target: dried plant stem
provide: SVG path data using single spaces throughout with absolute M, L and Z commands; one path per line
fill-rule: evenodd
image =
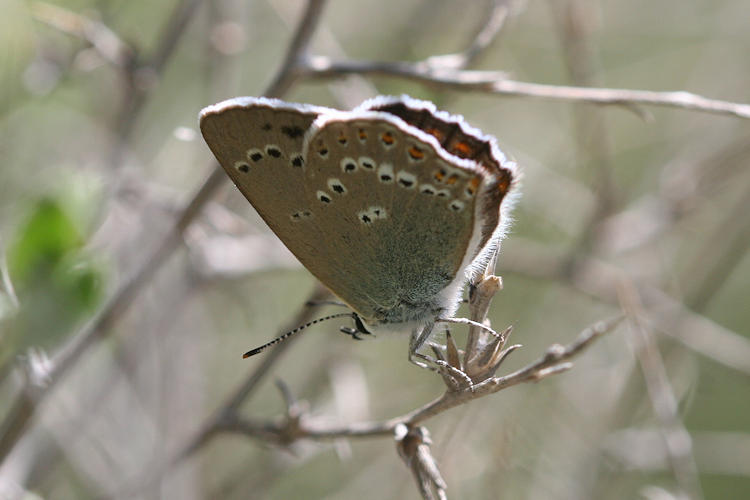
M 614 329 L 623 317 L 619 317 L 605 321 L 599 322 L 584 330 L 575 341 L 566 346 L 554 345 L 538 360 L 519 370 L 504 376 L 491 378 L 475 386 L 473 390 L 467 388 L 459 391 L 446 391 L 443 395 L 431 402 L 406 414 L 379 422 L 367 422 L 347 424 L 342 426 L 328 426 L 310 421 L 303 420 L 296 432 L 296 438 L 327 439 L 343 437 L 372 437 L 392 435 L 398 425 L 416 426 L 450 409 L 525 382 L 535 382 L 547 377 L 570 369 L 573 365 L 568 361 L 587 348 L 598 338 Z M 256 438 L 269 440 L 273 442 L 283 442 L 288 438 L 286 422 L 271 422 L 248 419 L 232 414 L 217 424 L 216 431 L 241 433 Z
M 629 280 L 623 278 L 619 290 L 620 300 L 627 315 L 635 354 L 644 377 L 652 407 L 657 418 L 672 472 L 684 498 L 703 499 L 698 470 L 692 450 L 692 440 L 679 415 L 678 404 L 671 387 L 660 351 L 653 338 L 645 329 L 640 319 L 644 311 L 636 289 Z

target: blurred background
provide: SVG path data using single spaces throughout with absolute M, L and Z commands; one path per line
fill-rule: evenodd
M 0 0 L 0 499 L 166 498 L 171 499 L 420 498 L 408 470 L 398 458 L 392 438 L 301 440 L 286 446 L 220 424 L 228 413 L 257 422 L 278 422 L 288 408 L 274 380 L 280 379 L 310 421 L 342 424 L 382 420 L 407 413 L 438 396 L 445 388 L 439 377 L 406 362 L 406 338 L 352 342 L 331 322 L 314 327 L 288 346 L 282 357 L 239 358 L 242 353 L 309 318 L 340 310 L 303 306 L 317 289 L 315 281 L 287 252 L 235 188 L 225 181 L 195 217 L 182 211 L 216 166 L 196 127 L 200 108 L 232 96 L 262 94 L 277 73 L 307 3 L 289 0 L 54 1 Z M 506 374 L 536 360 L 551 343 L 568 343 L 593 322 L 627 311 L 639 321 L 624 323 L 579 356 L 572 371 L 532 384 L 520 385 L 442 414 L 426 422 L 450 498 L 599 499 L 750 498 L 750 120 L 723 115 L 655 106 L 600 106 L 441 88 L 381 75 L 323 79 L 297 78 L 282 98 L 347 109 L 376 94 L 407 94 L 429 100 L 491 134 L 524 169 L 522 195 L 496 269 L 505 282 L 489 313 L 495 329 L 514 325 L 513 342 L 525 345 L 499 371 Z M 508 17 L 494 41 L 471 64 L 471 69 L 505 71 L 515 80 L 548 84 L 691 92 L 725 101 L 750 102 L 750 6 L 745 0 L 623 0 L 507 1 Z M 466 49 L 496 3 L 440 0 L 328 1 L 312 38 L 311 52 L 334 60 L 415 61 Z M 462 345 L 467 332 L 456 328 L 454 334 Z

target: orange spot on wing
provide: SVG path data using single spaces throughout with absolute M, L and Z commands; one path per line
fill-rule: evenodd
M 452 146 L 451 152 L 455 153 L 459 156 L 463 157 L 467 157 L 471 155 L 473 151 L 471 147 L 468 143 L 464 142 L 458 142 Z
M 385 133 L 381 134 L 381 139 L 383 143 L 390 146 L 391 145 L 395 143 L 395 138 L 392 133 L 388 132 L 383 132 Z
M 506 194 L 509 188 L 510 184 L 510 176 L 506 174 L 500 179 L 500 180 L 498 184 L 498 190 L 504 195 Z
M 415 146 L 411 146 L 408 150 L 408 153 L 412 159 L 417 160 L 423 159 L 425 155 L 424 151 L 419 148 Z
M 467 187 L 467 191 L 471 194 L 475 194 L 478 188 L 481 181 L 482 180 L 478 177 L 474 177 L 469 182 Z
M 444 134 L 439 130 L 435 128 L 429 128 L 424 131 L 431 135 L 435 137 L 440 141 L 442 141 Z
M 450 175 L 446 181 L 446 182 L 448 185 L 452 185 L 456 183 L 457 182 L 459 177 L 458 176 L 457 174 L 452 174 L 451 177 Z

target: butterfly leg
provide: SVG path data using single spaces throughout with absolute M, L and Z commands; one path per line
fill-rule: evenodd
M 426 342 L 432 332 L 435 323 L 429 323 L 421 329 L 415 329 L 412 333 L 409 346 L 409 353 L 408 358 L 410 362 L 422 368 L 430 370 L 447 376 L 456 382 L 455 388 L 468 387 L 473 393 L 474 389 L 474 383 L 469 376 L 459 368 L 454 367 L 445 361 L 417 352 Z M 463 381 L 463 385 L 458 381 Z
M 343 333 L 350 336 L 352 339 L 357 340 L 364 340 L 359 334 L 361 333 L 360 332 L 354 328 L 343 326 L 341 326 L 339 330 Z
M 355 323 L 355 328 L 348 327 L 344 326 L 340 327 L 340 331 L 346 334 L 351 336 L 354 340 L 364 340 L 359 334 L 373 335 L 365 326 L 361 319 L 356 313 L 351 313 Z

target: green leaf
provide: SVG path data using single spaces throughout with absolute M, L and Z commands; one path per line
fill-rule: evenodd
M 9 253 L 9 267 L 12 278 L 21 284 L 33 280 L 33 275 L 41 270 L 51 271 L 56 266 L 71 252 L 79 249 L 82 244 L 82 240 L 74 224 L 61 208 L 58 203 L 50 199 L 42 199 L 35 207 L 31 217 L 21 229 L 15 243 Z
M 20 301 L 20 309 L 13 321 L 12 334 L 8 336 L 6 350 L 20 352 L 32 346 L 44 348 L 54 348 L 66 337 L 84 316 L 91 313 L 99 303 L 103 295 L 102 273 L 96 263 L 83 249 L 84 240 L 74 222 L 58 200 L 45 198 L 35 204 L 27 221 L 20 227 L 8 254 L 9 271 Z

